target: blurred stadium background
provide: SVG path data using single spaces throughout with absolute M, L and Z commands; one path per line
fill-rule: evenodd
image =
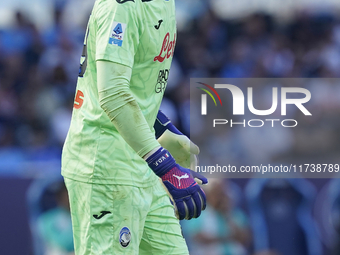
M 74 94 L 85 28 L 94 0 L 13 0 L 0 2 L 0 255 L 14 255 L 71 254 L 69 224 L 63 188 L 60 184 L 60 158 L 62 145 L 68 129 L 73 104 Z M 193 77 L 273 77 L 340 78 L 340 0 L 240 0 L 236 1 L 218 0 L 177 0 L 178 38 L 174 59 L 162 108 L 179 128 L 189 135 L 189 79 Z M 272 255 L 340 255 L 340 183 L 337 179 L 243 180 L 236 179 L 212 185 L 207 191 L 210 201 L 210 208 L 205 217 L 182 225 L 192 255 L 239 255 L 243 254 Z M 297 132 L 289 132 L 278 148 L 270 148 L 271 153 L 262 156 L 271 163 L 272 157 L 287 157 L 293 160 L 317 157 L 335 158 L 340 150 L 339 140 L 340 86 L 315 86 L 312 96 L 329 114 L 320 115 Z M 243 146 L 237 146 L 239 155 L 246 159 L 259 157 L 252 143 L 243 142 Z M 232 151 L 234 147 L 227 146 L 228 151 Z

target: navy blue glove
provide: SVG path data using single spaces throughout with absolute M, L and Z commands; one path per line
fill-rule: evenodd
M 174 159 L 167 150 L 161 148 L 146 159 L 149 166 L 162 180 L 172 200 L 175 207 L 175 211 L 177 216 L 180 220 L 196 218 L 200 216 L 202 210 L 206 209 L 206 197 L 204 191 L 200 188 L 195 179 L 199 179 L 202 184 L 207 184 L 208 182 L 207 178 L 189 169 L 184 168 L 177 164 Z

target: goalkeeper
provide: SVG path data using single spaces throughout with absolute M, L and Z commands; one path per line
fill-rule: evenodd
M 96 0 L 89 21 L 85 38 L 71 124 L 64 146 L 62 156 L 62 171 L 69 194 L 76 255 L 148 254 L 171 254 L 175 255 L 188 254 L 187 246 L 182 236 L 178 219 L 189 219 L 199 217 L 206 204 L 205 194 L 196 183 L 206 184 L 208 179 L 188 169 L 190 165 L 194 165 L 198 148 L 186 137 L 179 132 L 159 109 L 166 83 L 164 75 L 169 71 L 176 42 L 176 28 L 174 0 Z

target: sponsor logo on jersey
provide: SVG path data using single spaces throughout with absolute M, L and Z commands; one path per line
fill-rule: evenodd
M 164 91 L 166 87 L 169 75 L 169 69 L 163 69 L 165 70 L 160 70 L 159 73 L 156 85 L 155 90 L 156 93 L 160 93 L 164 92 Z
M 120 47 L 122 46 L 124 38 L 125 30 L 126 32 L 126 26 L 128 26 L 124 23 L 122 23 L 114 21 L 113 24 L 111 34 L 109 40 L 109 44 L 116 45 Z
M 131 233 L 129 229 L 130 228 L 124 227 L 123 227 L 120 232 L 119 237 L 119 241 L 122 247 L 126 248 L 130 243 L 131 241 Z
M 158 61 L 162 63 L 165 59 L 168 59 L 173 56 L 176 42 L 176 33 L 174 34 L 174 38 L 172 41 L 170 38 L 170 33 L 167 33 L 164 38 L 161 50 L 158 56 L 157 55 L 154 59 L 155 62 Z
M 156 30 L 159 30 L 160 27 L 163 22 L 163 20 L 159 20 L 157 25 L 154 26 Z

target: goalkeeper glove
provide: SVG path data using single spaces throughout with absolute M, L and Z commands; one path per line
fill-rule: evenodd
M 199 154 L 199 147 L 195 144 L 186 136 L 179 131 L 171 122 L 163 112 L 159 111 L 154 126 L 156 133 L 156 138 L 163 148 L 167 149 L 171 154 L 179 165 L 183 167 L 188 168 L 195 170 L 197 163 L 197 156 L 195 156 Z
M 195 179 L 200 180 L 201 183 L 207 184 L 208 180 L 203 176 L 189 169 L 184 168 L 177 164 L 175 160 L 167 150 L 161 147 L 155 152 L 150 155 L 146 160 L 150 168 L 162 179 L 163 183 L 166 188 L 175 207 L 176 216 L 181 220 L 186 219 L 196 218 L 200 216 L 202 210 L 206 209 L 206 197 L 204 191 L 200 188 Z

